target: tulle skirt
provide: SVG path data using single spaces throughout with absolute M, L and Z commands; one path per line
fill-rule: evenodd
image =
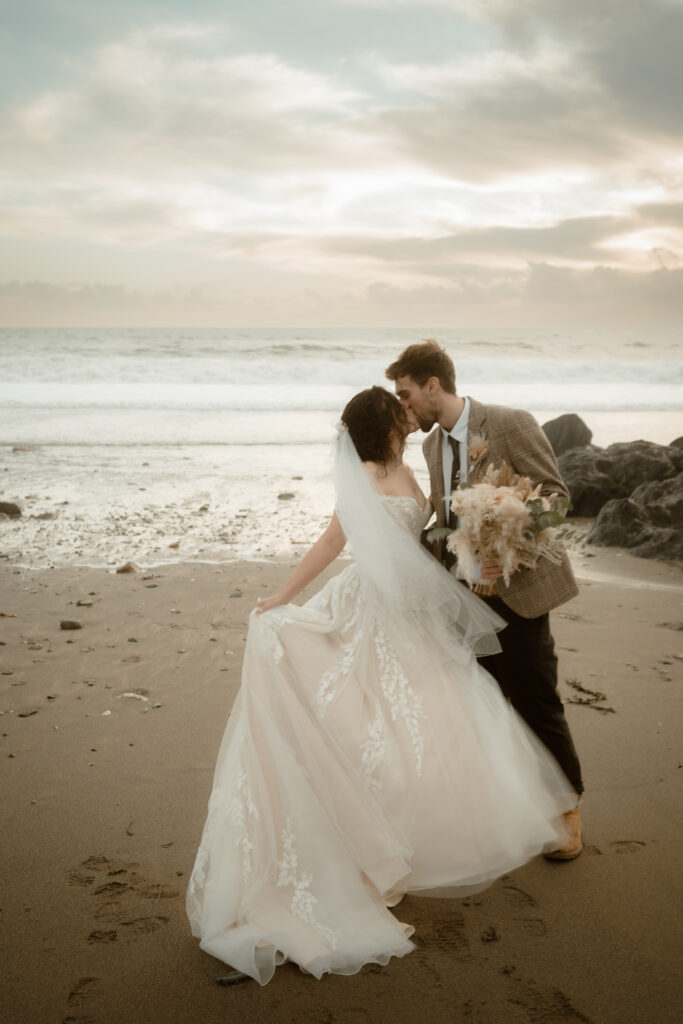
M 303 607 L 289 605 L 250 619 L 241 689 L 232 711 L 218 757 L 207 819 L 187 893 L 187 912 L 202 949 L 265 985 L 278 964 L 289 958 L 316 978 L 327 972 L 354 974 L 366 963 L 383 963 L 410 952 L 412 928 L 388 910 L 407 892 L 459 896 L 478 889 L 537 854 L 546 843 L 564 838 L 561 816 L 577 799 L 556 762 L 505 700 L 498 687 L 464 646 L 435 635 L 428 616 L 395 618 L 379 607 L 352 564 Z

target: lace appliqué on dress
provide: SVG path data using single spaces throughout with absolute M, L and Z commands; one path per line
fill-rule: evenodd
M 279 633 L 283 626 L 292 621 L 291 617 L 287 616 L 284 612 L 276 610 L 271 610 L 262 617 L 261 622 L 264 638 L 271 651 L 273 661 L 275 665 L 279 664 L 284 654 L 284 650 Z
M 232 801 L 230 809 L 231 819 L 235 832 L 233 839 L 233 845 L 241 851 L 242 861 L 242 875 L 245 882 L 251 872 L 253 865 L 253 843 L 249 835 L 248 821 L 250 817 L 256 820 L 260 819 L 258 810 L 254 803 L 252 793 L 241 760 L 238 765 L 237 782 L 237 792 Z
M 382 790 L 382 783 L 377 777 L 376 773 L 379 768 L 387 759 L 387 748 L 385 718 L 380 708 L 368 729 L 368 738 L 361 747 L 361 775 L 370 792 L 377 793 Z
M 375 648 L 379 662 L 381 690 L 389 705 L 392 722 L 399 717 L 403 720 L 412 742 L 416 760 L 416 774 L 421 777 L 424 749 L 424 740 L 420 727 L 420 721 L 426 718 L 423 706 L 423 699 L 410 685 L 398 660 L 388 644 L 384 631 L 375 619 L 373 623 Z
M 330 929 L 325 927 L 316 921 L 313 910 L 318 901 L 311 891 L 312 876 L 310 872 L 302 872 L 300 878 L 298 874 L 298 856 L 296 848 L 296 840 L 291 820 L 288 818 L 282 833 L 282 858 L 277 862 L 278 872 L 277 886 L 281 888 L 292 886 L 293 890 L 290 906 L 291 912 L 301 920 L 315 927 L 332 950 L 337 946 L 336 934 Z
M 341 641 L 342 656 L 321 677 L 315 700 L 318 716 L 323 717 L 329 705 L 336 697 L 336 686 L 342 677 L 348 675 L 354 662 L 362 637 L 362 628 L 359 624 L 359 616 L 361 604 L 358 598 L 360 581 L 356 572 L 348 574 L 348 579 L 345 585 L 334 590 L 331 610 L 332 616 L 337 620 L 340 615 L 340 604 L 348 598 L 357 598 L 351 617 L 345 622 L 345 632 L 353 631 L 351 639 L 345 642 Z

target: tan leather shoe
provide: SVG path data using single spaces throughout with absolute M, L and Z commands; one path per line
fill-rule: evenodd
M 568 840 L 560 846 L 553 849 L 543 850 L 545 858 L 557 860 L 572 860 L 579 856 L 583 849 L 580 809 L 578 806 L 566 812 L 563 816 L 566 829 L 569 834 Z

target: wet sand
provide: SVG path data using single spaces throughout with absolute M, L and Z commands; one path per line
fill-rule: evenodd
M 119 576 L 104 569 L 0 569 L 0 682 L 2 797 L 1 949 L 0 1018 L 8 1024 L 122 1024 L 134 1021 L 356 1024 L 373 1021 L 489 1024 L 666 1024 L 680 1020 L 681 876 L 681 684 L 683 680 L 683 571 L 598 549 L 575 557 L 582 581 L 581 596 L 553 614 L 563 696 L 585 770 L 585 853 L 575 862 L 560 864 L 537 859 L 476 897 L 461 901 L 407 897 L 399 916 L 415 925 L 417 948 L 410 956 L 350 977 L 329 976 L 318 982 L 286 964 L 264 990 L 250 981 L 225 989 L 214 982 L 224 966 L 200 951 L 184 916 L 184 892 L 203 823 L 217 749 L 239 681 L 248 614 L 258 596 L 275 590 L 290 566 L 248 562 L 219 566 L 184 564 Z M 82 629 L 61 630 L 64 619 L 80 620 Z

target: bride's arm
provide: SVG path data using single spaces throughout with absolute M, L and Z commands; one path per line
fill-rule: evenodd
M 334 513 L 329 525 L 317 541 L 304 557 L 292 575 L 279 592 L 270 597 L 257 601 L 257 615 L 279 605 L 290 602 L 296 596 L 326 568 L 343 550 L 346 540 L 340 522 Z

